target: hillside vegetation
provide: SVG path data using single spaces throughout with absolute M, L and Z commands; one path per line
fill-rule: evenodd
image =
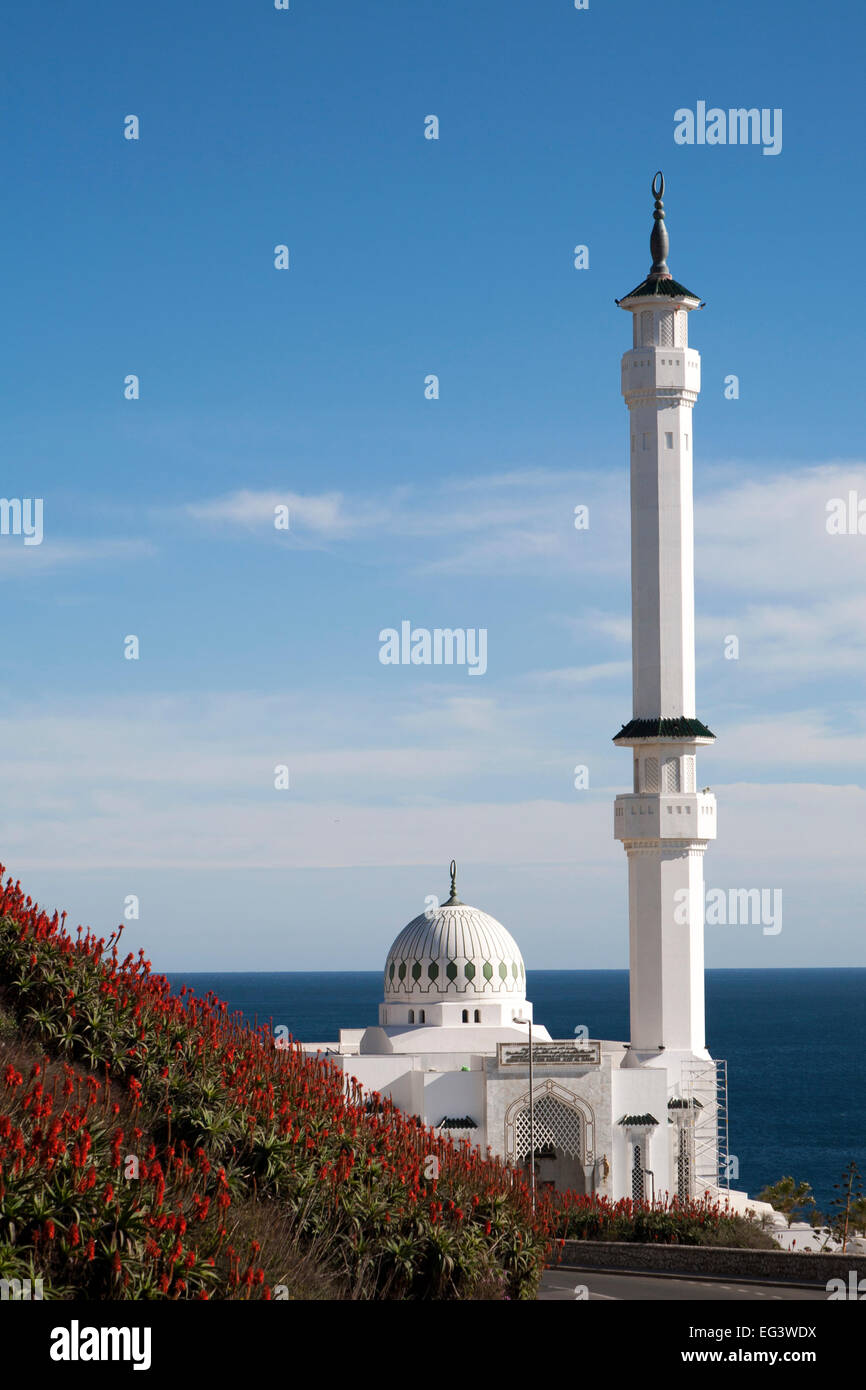
M 120 929 L 107 942 L 79 929 L 73 938 L 58 915 L 49 918 L 9 879 L 0 889 L 0 985 L 6 1021 L 0 1046 L 0 1278 L 43 1278 L 46 1297 L 125 1298 L 532 1298 L 549 1244 L 545 1220 L 532 1220 L 526 1186 L 509 1170 L 435 1134 L 349 1082 L 326 1061 L 306 1058 L 296 1044 L 279 1050 L 265 1029 L 253 1031 L 213 996 L 172 995 L 166 978 L 154 974 L 142 951 L 120 958 Z

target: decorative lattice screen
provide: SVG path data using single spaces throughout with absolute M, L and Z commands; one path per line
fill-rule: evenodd
M 548 1095 L 544 1095 L 534 1105 L 534 1137 L 536 1150 L 549 1144 L 580 1160 L 583 1150 L 581 1117 L 577 1111 Z M 515 1123 L 515 1147 L 517 1160 L 522 1159 L 530 1151 L 530 1116 L 528 1107 L 517 1115 Z
M 691 1169 L 687 1137 L 684 1132 L 680 1137 L 680 1148 L 677 1163 L 678 1197 L 681 1202 L 687 1202 L 691 1195 Z
M 632 1192 L 633 1200 L 636 1202 L 644 1200 L 644 1174 L 642 1166 L 641 1145 L 633 1145 Z

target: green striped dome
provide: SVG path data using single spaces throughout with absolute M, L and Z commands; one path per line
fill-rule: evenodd
M 526 1000 L 525 971 L 521 953 L 510 933 L 494 917 L 466 904 L 446 904 L 415 917 L 400 933 L 389 952 L 385 969 L 385 997 L 392 1000 L 410 997 L 425 997 L 429 1000 L 445 997 L 506 997 L 517 1000 Z

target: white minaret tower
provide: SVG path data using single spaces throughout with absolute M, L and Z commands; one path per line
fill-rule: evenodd
M 633 717 L 614 739 L 615 744 L 633 749 L 633 792 L 616 797 L 614 835 L 625 844 L 629 868 L 631 1066 L 664 1066 L 678 1074 L 690 1058 L 710 1061 L 705 1044 L 703 924 L 704 920 L 703 856 L 708 841 L 716 836 L 715 796 L 696 790 L 696 749 L 715 737 L 695 716 L 695 683 L 692 455 L 692 417 L 700 386 L 700 355 L 688 346 L 688 314 L 701 306 L 698 298 L 671 278 L 667 263 L 668 242 L 662 199 L 665 181 L 659 171 L 652 184 L 655 207 L 651 246 L 653 264 L 647 279 L 617 304 L 633 316 L 633 348 L 622 357 L 622 390 L 630 416 Z

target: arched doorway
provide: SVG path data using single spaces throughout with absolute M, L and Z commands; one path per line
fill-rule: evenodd
M 537 1185 L 584 1194 L 587 1190 L 586 1171 L 593 1161 L 593 1118 L 573 1096 L 549 1082 L 536 1091 L 534 1102 L 534 1138 Z M 509 1107 L 506 1117 L 506 1150 L 509 1161 L 529 1172 L 530 1152 L 530 1116 L 528 1094 Z

